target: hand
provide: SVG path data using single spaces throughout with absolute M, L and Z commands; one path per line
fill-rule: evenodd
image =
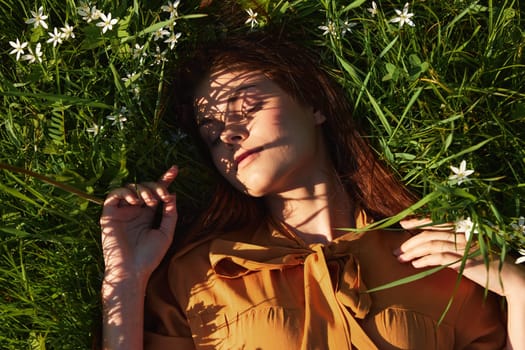
M 177 219 L 176 199 L 175 194 L 170 194 L 167 188 L 177 176 L 178 170 L 174 165 L 162 175 L 159 181 L 139 184 L 116 189 L 109 193 L 105 201 L 100 221 L 102 232 L 102 242 L 106 271 L 106 279 L 115 282 L 129 278 L 139 278 L 140 282 L 145 284 L 153 271 L 159 264 L 172 242 Z M 158 228 L 153 227 L 154 216 L 160 201 L 162 205 L 162 217 Z
M 420 232 L 403 243 L 394 253 L 400 262 L 410 262 L 414 267 L 419 268 L 451 264 L 449 267 L 458 271 L 467 246 L 467 241 L 463 232 L 455 233 L 453 224 L 433 225 L 430 219 L 411 219 L 401 221 L 402 227 L 407 230 L 418 229 Z M 523 288 L 525 281 L 525 271 L 521 266 L 515 265 L 509 258 L 500 267 L 500 258 L 494 259 L 486 266 L 482 256 L 467 258 L 463 272 L 464 276 L 498 294 L 522 299 Z M 476 252 L 477 246 L 473 240 L 470 249 L 470 253 Z

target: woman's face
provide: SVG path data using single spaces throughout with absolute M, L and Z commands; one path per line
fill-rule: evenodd
M 215 165 L 220 173 L 237 189 L 250 195 L 257 197 L 281 193 L 305 185 L 314 169 L 318 169 L 325 156 L 321 146 L 322 141 L 320 125 L 326 118 L 319 112 L 314 111 L 312 107 L 299 104 L 278 86 L 261 73 L 239 69 L 217 69 L 202 84 L 196 95 L 197 115 L 197 122 L 201 136 L 208 147 Z

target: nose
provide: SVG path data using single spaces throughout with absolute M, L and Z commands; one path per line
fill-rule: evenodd
M 242 143 L 249 135 L 249 133 L 245 126 L 241 124 L 230 124 L 226 125 L 220 136 L 222 142 L 228 145 L 234 145 Z

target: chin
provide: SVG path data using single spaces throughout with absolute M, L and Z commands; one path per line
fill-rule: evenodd
M 259 198 L 275 193 L 280 187 L 282 185 L 280 180 L 284 175 L 270 165 L 264 164 L 260 166 L 257 164 L 250 164 L 250 166 L 243 169 L 227 178 L 230 183 L 238 190 L 247 195 Z
M 254 197 L 259 198 L 264 196 L 268 193 L 259 187 L 251 186 L 247 185 L 239 184 L 239 186 L 235 186 L 238 190 L 251 197 Z
M 258 198 L 266 196 L 268 192 L 265 187 L 258 186 L 252 185 L 246 185 L 240 184 L 240 186 L 235 186 L 236 188 L 248 196 Z

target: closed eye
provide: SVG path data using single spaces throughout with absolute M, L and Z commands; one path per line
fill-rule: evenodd
M 253 113 L 257 112 L 261 110 L 264 104 L 264 102 L 262 101 L 257 101 L 253 106 L 249 106 L 249 108 L 247 110 L 248 113 Z

